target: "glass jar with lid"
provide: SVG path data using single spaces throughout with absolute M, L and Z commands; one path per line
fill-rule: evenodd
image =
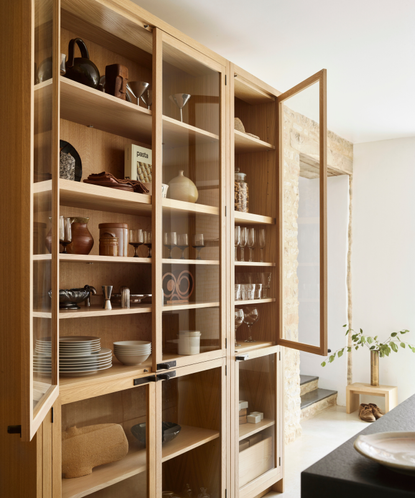
M 248 185 L 245 181 L 246 174 L 241 172 L 238 167 L 235 172 L 235 182 L 234 193 L 235 207 L 235 211 L 242 212 L 249 212 L 249 189 Z

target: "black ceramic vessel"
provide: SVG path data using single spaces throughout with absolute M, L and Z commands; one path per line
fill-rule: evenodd
M 99 71 L 97 67 L 89 58 L 89 52 L 83 40 L 79 38 L 70 39 L 68 51 L 68 59 L 66 63 L 66 72 L 65 76 L 70 79 L 94 88 L 98 88 L 100 77 Z M 77 44 L 81 53 L 81 58 L 74 58 L 74 53 L 75 43 Z
M 179 434 L 181 430 L 181 426 L 175 423 L 169 422 L 162 422 L 162 443 L 168 442 L 172 440 Z M 140 423 L 142 424 L 137 424 L 131 427 L 131 431 L 134 436 L 138 441 L 144 445 L 146 445 L 146 423 Z

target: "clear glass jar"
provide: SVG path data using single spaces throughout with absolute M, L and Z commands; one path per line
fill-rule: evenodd
M 248 185 L 245 181 L 246 174 L 241 172 L 240 172 L 239 167 L 235 172 L 234 194 L 235 206 L 235 211 L 242 212 L 249 212 L 249 189 Z

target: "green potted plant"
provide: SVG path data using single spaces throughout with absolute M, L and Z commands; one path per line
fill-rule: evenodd
M 398 332 L 392 332 L 386 340 L 381 342 L 377 336 L 372 337 L 364 334 L 362 328 L 357 332 L 350 328 L 348 328 L 345 335 L 352 334 L 352 346 L 344 347 L 339 349 L 330 355 L 326 360 L 321 363 L 321 366 L 325 367 L 328 363 L 332 363 L 336 357 L 341 358 L 346 348 L 349 353 L 353 347 L 357 350 L 362 347 L 366 346 L 371 351 L 371 385 L 375 386 L 379 385 L 379 358 L 389 356 L 391 352 L 397 353 L 401 347 L 403 349 L 409 348 L 415 354 L 415 346 L 403 341 L 400 336 L 411 332 L 406 329 L 401 330 Z M 346 323 L 343 327 L 347 327 Z

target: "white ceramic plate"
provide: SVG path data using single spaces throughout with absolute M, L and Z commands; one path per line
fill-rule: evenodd
M 361 435 L 355 440 L 354 445 L 355 449 L 364 456 L 390 468 L 395 471 L 410 475 L 415 475 L 415 432 L 385 432 L 368 435 Z

